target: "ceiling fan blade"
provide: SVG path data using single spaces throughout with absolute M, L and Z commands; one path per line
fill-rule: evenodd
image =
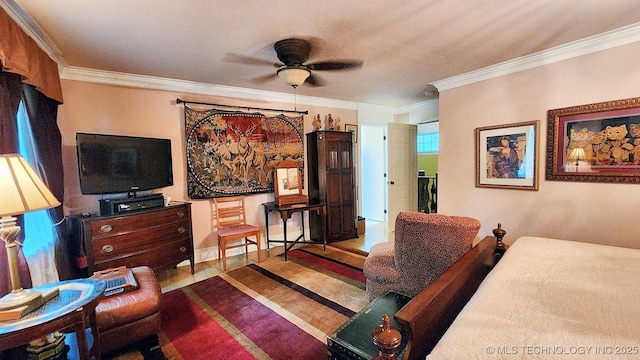
M 273 81 L 278 76 L 274 73 L 272 74 L 268 74 L 251 79 L 250 82 L 254 83 L 255 84 L 264 84 L 268 82 Z
M 325 61 L 308 64 L 304 65 L 308 68 L 312 70 L 322 70 L 320 71 L 329 70 L 348 70 L 360 68 L 363 66 L 363 61 L 359 60 L 342 60 L 338 61 Z
M 283 64 L 275 63 L 268 60 L 257 58 L 236 54 L 231 53 L 227 53 L 224 59 L 225 62 L 236 63 L 248 65 L 268 66 L 279 67 L 283 66 Z
M 322 87 L 326 85 L 326 83 L 323 79 L 316 75 L 312 73 L 311 74 L 306 80 L 303 84 L 306 84 L 307 86 L 314 87 Z

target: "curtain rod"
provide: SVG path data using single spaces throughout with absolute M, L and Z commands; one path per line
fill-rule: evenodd
M 221 107 L 236 108 L 246 109 L 250 111 L 251 110 L 261 110 L 279 112 L 284 113 L 284 112 L 288 113 L 292 113 L 303 114 L 307 115 L 308 111 L 287 110 L 277 109 L 266 108 L 254 107 L 239 106 L 219 104 L 208 103 L 188 101 L 183 100 L 178 98 L 176 101 L 177 104 L 183 103 L 188 104 L 192 104 L 205 105 Z

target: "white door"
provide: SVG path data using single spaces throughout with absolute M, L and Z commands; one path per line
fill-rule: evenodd
M 390 231 L 394 230 L 395 220 L 399 212 L 404 211 L 417 211 L 418 207 L 417 194 L 417 126 L 409 124 L 389 123 L 387 127 L 388 141 L 387 139 L 388 169 L 388 202 L 388 226 Z
M 385 162 L 385 127 L 373 125 L 360 125 L 360 150 L 361 156 L 360 160 L 361 178 L 361 196 L 362 215 L 367 220 L 378 221 L 382 222 L 386 221 L 385 207 L 386 193 Z

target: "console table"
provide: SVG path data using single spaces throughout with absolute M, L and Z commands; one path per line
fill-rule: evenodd
M 262 203 L 264 209 L 266 233 L 267 248 L 269 248 L 269 242 L 280 243 L 284 243 L 284 258 L 286 262 L 288 260 L 287 255 L 289 250 L 297 243 L 322 243 L 326 250 L 327 237 L 326 230 L 326 222 L 327 206 L 323 203 L 311 204 L 307 203 L 280 205 L 274 202 Z M 315 211 L 320 215 L 322 223 L 322 230 L 321 239 L 309 241 L 305 240 L 304 217 L 304 211 Z M 283 220 L 284 240 L 274 240 L 269 238 L 269 218 L 268 216 L 270 212 L 278 212 Z M 292 241 L 288 241 L 287 236 L 287 220 L 291 218 L 292 214 L 298 212 L 299 212 L 301 217 L 302 234 Z
M 26 344 L 56 331 L 73 330 L 76 334 L 80 359 L 87 360 L 92 356 L 96 359 L 100 359 L 100 351 L 99 336 L 96 326 L 95 309 L 105 288 L 105 284 L 102 280 L 90 279 L 77 279 L 44 285 L 32 288 L 36 290 L 44 290 L 56 287 L 60 290 L 58 295 L 38 308 L 18 320 L 0 321 L 0 351 Z M 94 344 L 89 350 L 85 329 L 90 326 L 94 335 Z

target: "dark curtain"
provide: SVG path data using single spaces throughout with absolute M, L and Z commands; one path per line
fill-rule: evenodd
M 17 112 L 20 100 L 22 96 L 22 87 L 21 76 L 16 74 L 4 72 L 0 72 L 0 130 L 2 141 L 0 141 L 0 153 L 4 154 L 13 153 L 18 153 L 18 136 L 16 120 L 15 116 Z M 8 267 L 8 262 L 4 242 L 0 248 L 0 288 L 0 296 L 10 292 L 12 290 L 10 277 Z M 19 262 L 21 283 L 23 287 L 31 287 L 31 279 L 26 261 L 21 251 L 19 253 Z M 22 216 L 18 216 L 18 223 L 21 227 L 22 220 Z M 24 234 L 21 234 L 19 238 L 23 238 Z
M 62 157 L 62 145 L 61 134 L 57 124 L 58 102 L 47 97 L 31 85 L 23 84 L 23 98 L 30 123 L 35 146 L 35 151 L 39 162 L 37 171 L 51 192 L 62 202 L 64 198 L 64 179 Z M 71 264 L 68 255 L 66 227 L 64 221 L 63 207 L 59 206 L 48 210 L 53 223 L 58 225 L 54 226 L 56 238 L 55 243 L 55 252 L 57 269 L 60 280 L 66 280 L 73 277 Z

